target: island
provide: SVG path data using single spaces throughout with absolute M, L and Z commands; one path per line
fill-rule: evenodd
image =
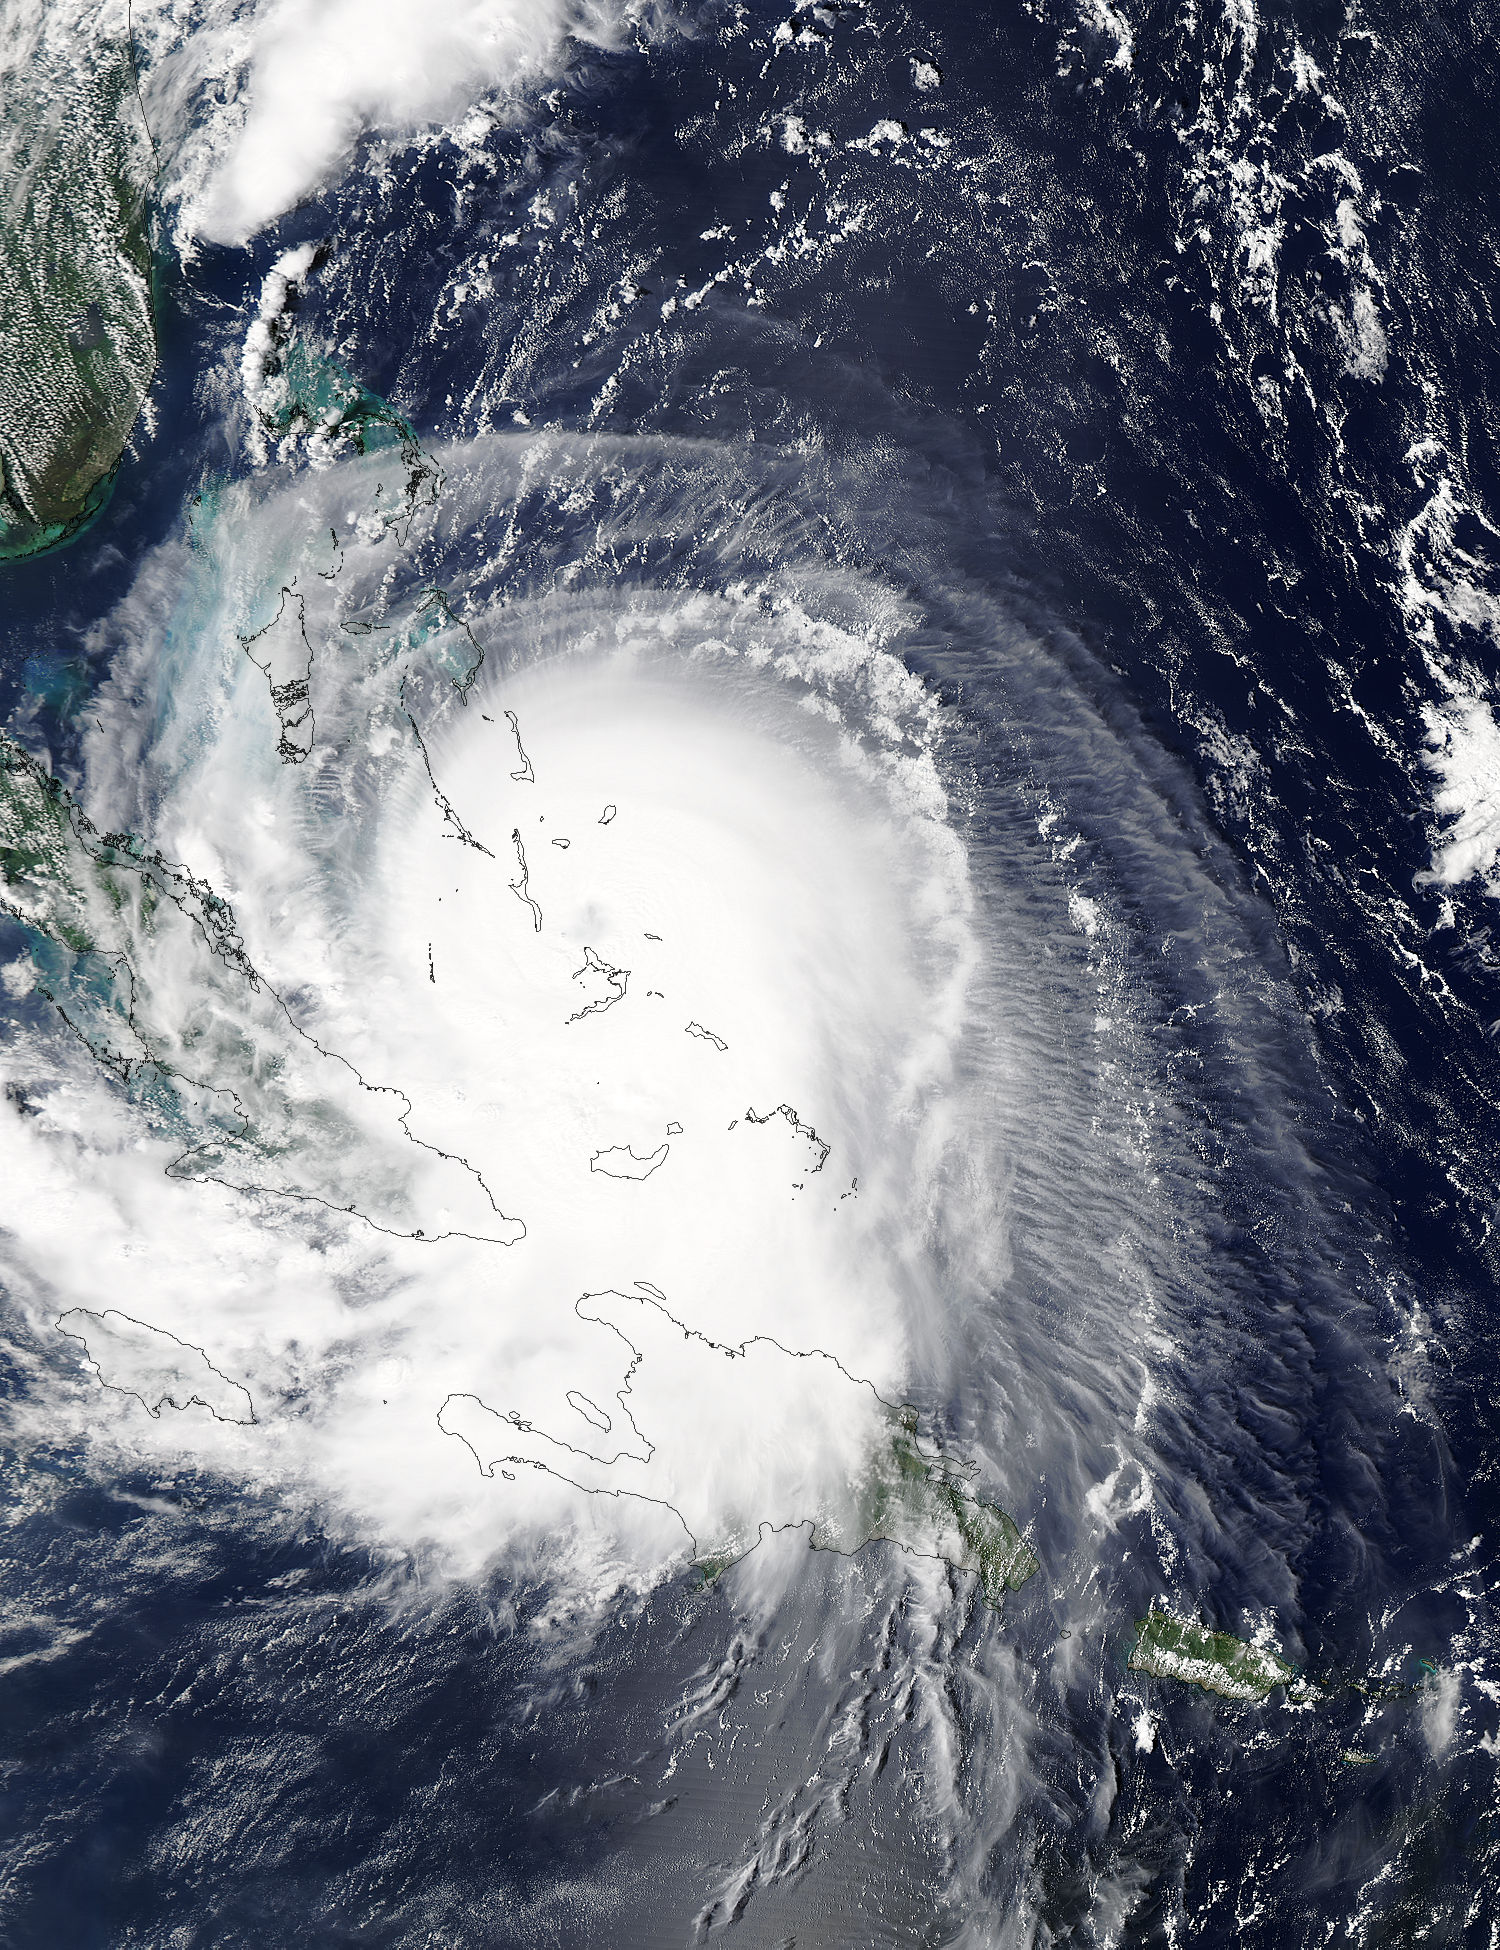
M 573 973 L 572 979 L 583 986 L 584 991 L 590 998 L 585 1005 L 567 1018 L 569 1025 L 590 1016 L 603 1014 L 626 996 L 630 971 L 607 963 L 591 946 L 584 946 L 584 964 Z
M 1197 1686 L 1237 1701 L 1263 1700 L 1278 1686 L 1290 1685 L 1296 1678 L 1294 1669 L 1270 1651 L 1228 1634 L 1179 1618 L 1153 1605 L 1146 1618 L 1136 1622 L 1136 1641 L 1127 1663 L 1130 1669 Z
M 591 1171 L 619 1179 L 640 1181 L 649 1177 L 664 1163 L 671 1147 L 664 1142 L 654 1152 L 643 1157 L 637 1155 L 629 1145 L 608 1148 L 592 1154 L 590 1162 Z
M 553 1429 L 466 1392 L 450 1394 L 438 1408 L 438 1427 L 468 1448 L 483 1475 L 504 1478 L 525 1467 L 549 1473 L 588 1495 L 642 1499 L 672 1513 L 685 1533 L 685 1551 L 709 1580 L 755 1548 L 766 1530 L 806 1527 L 812 1547 L 850 1555 L 879 1540 L 974 1575 L 991 1606 L 1035 1576 L 1038 1559 L 1011 1516 L 973 1491 L 974 1466 L 949 1457 L 913 1407 L 890 1403 L 824 1349 L 795 1350 L 763 1335 L 735 1344 L 718 1343 L 672 1314 L 659 1287 L 637 1280 L 634 1290 L 584 1294 L 575 1305 L 579 1319 L 598 1328 L 586 1343 L 588 1371 L 576 1374 Z M 705 1455 L 695 1429 L 712 1426 L 714 1463 Z
M 526 905 L 532 915 L 534 931 L 540 932 L 543 924 L 542 910 L 530 893 L 528 865 L 523 841 L 518 828 L 513 830 L 511 838 L 517 861 L 518 877 L 508 883 L 511 891 Z
M 783 1103 L 767 1113 L 758 1113 L 752 1108 L 747 1108 L 744 1117 L 746 1123 L 764 1127 L 778 1117 L 784 1120 L 791 1130 L 808 1143 L 810 1160 L 809 1175 L 820 1173 L 832 1149 L 811 1125 L 802 1120 L 791 1105 Z
M 517 783 L 534 783 L 534 772 L 531 762 L 522 742 L 517 714 L 512 710 L 506 709 L 504 715 L 510 726 L 520 763 L 520 769 L 511 771 L 510 778 Z
M 249 1425 L 257 1421 L 249 1391 L 223 1374 L 201 1349 L 163 1330 L 113 1309 L 99 1313 L 77 1307 L 61 1314 L 55 1323 L 59 1331 L 83 1344 L 86 1358 L 105 1387 L 136 1397 L 155 1418 L 165 1406 L 181 1412 L 194 1405 L 202 1407 L 220 1421 Z
M 317 466 L 347 454 L 395 453 L 405 472 L 400 493 L 388 497 L 383 483 L 376 488 L 376 501 L 357 521 L 361 530 L 387 530 L 404 544 L 417 510 L 435 505 L 441 489 L 441 474 L 402 415 L 297 330 L 298 309 L 321 255 L 317 247 L 306 243 L 281 254 L 264 278 L 258 314 L 246 336 L 240 376 L 254 418 L 248 442 L 253 458 L 263 462 L 274 452 L 285 460 L 300 446 Z M 439 588 L 427 600 L 441 625 L 454 627 L 468 639 L 475 658 L 458 687 L 466 697 L 484 653 Z M 355 618 L 343 626 L 364 633 Z
M 284 764 L 304 763 L 312 749 L 315 729 L 310 694 L 312 651 L 305 633 L 305 603 L 292 587 L 284 587 L 279 593 L 278 614 L 258 632 L 240 639 L 246 654 L 267 679 L 271 702 L 279 724 L 278 754 Z

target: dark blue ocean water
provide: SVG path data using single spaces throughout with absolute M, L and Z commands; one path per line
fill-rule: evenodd
M 386 1596 L 392 1573 L 222 1486 L 97 1481 L 80 1454 L 16 1453 L 5 1581 L 74 1637 L 6 1645 L 7 1941 L 19 1946 L 566 1945 L 1167 1944 L 1492 1943 L 1500 1862 L 1495 1813 L 1492 1589 L 1500 1406 L 1493 1332 L 1497 960 L 1486 894 L 1413 885 L 1434 848 L 1421 708 L 1438 695 L 1424 648 L 1489 680 L 1498 654 L 1479 605 L 1440 596 L 1494 589 L 1497 220 L 1493 24 L 1487 9 L 1307 8 L 1137 11 L 1128 67 L 1107 10 L 873 5 L 800 9 L 708 8 L 640 48 L 588 53 L 473 159 L 438 143 L 348 178 L 246 251 L 213 250 L 165 278 L 155 425 L 127 458 L 104 516 L 66 551 L 6 570 L 0 628 L 7 716 L 63 770 L 115 647 L 104 621 L 205 482 L 242 466 L 207 374 L 234 356 L 269 262 L 303 238 L 335 246 L 304 303 L 345 364 L 431 443 L 516 424 L 661 440 L 664 460 L 596 491 L 589 515 L 627 534 L 590 586 L 719 587 L 766 564 L 886 586 L 925 618 L 904 653 L 964 715 L 971 851 L 1009 927 L 1046 929 L 1037 804 L 1056 803 L 1118 931 L 1120 981 L 1157 1111 L 1180 1134 L 1163 1195 L 1182 1254 L 1159 1268 L 1176 1344 L 1156 1444 L 1163 1502 L 1206 1610 L 1272 1605 L 1292 1655 L 1327 1692 L 1317 1710 L 1239 1709 L 1157 1682 L 1149 1748 L 1117 1706 L 1134 1620 L 1158 1589 L 1124 1531 L 1107 1569 L 1119 1627 L 1054 1684 L 1058 1615 L 1036 1587 L 995 1620 L 960 1587 L 934 1645 L 877 1553 L 808 1561 L 780 1614 L 747 1622 L 728 1590 L 666 1586 L 581 1650 L 529 1629 L 547 1585 Z M 980 1430 L 991 1387 L 1043 1396 L 1086 1431 L 1101 1379 L 1072 1369 L 1074 1288 L 1052 1188 L 989 1317 L 961 1324 L 944 1411 L 958 1434 Z M 578 540 L 544 493 L 517 505 L 509 587 L 544 589 Z M 931 1731 L 910 1688 L 913 1668 L 939 1672 L 958 1798 L 926 1799 Z M 1078 1552 L 1078 1535 L 1040 1493 L 1025 1510 L 1045 1566 Z M 1384 358 L 1351 350 L 1357 288 L 1377 292 Z M 1444 535 L 1419 520 L 1446 472 L 1458 510 Z M 1086 1063 L 1082 1034 L 1059 1002 L 1058 1065 Z M 1443 1683 L 1461 1689 L 1457 1735 L 1442 1740 Z M 687 440 L 734 464 L 676 459 Z

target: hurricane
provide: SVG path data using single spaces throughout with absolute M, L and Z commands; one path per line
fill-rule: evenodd
M 1492 1944 L 1500 1680 L 1494 1676 L 1495 589 L 1487 259 L 1496 203 L 1461 158 L 1484 113 L 1451 38 L 1400 15 L 1085 7 L 682 6 L 8 0 L 0 452 L 0 1186 L 5 1362 L 6 1939 L 20 1946 L 909 1946 Z

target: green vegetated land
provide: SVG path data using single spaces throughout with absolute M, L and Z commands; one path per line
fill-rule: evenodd
M 1199 1686 L 1228 1698 L 1245 1701 L 1265 1699 L 1274 1688 L 1295 1682 L 1295 1669 L 1268 1650 L 1154 1608 L 1146 1618 L 1137 1622 L 1137 1638 L 1128 1662 L 1130 1669 Z
M 851 1551 L 880 1538 L 977 1574 L 988 1603 L 998 1606 L 1007 1590 L 1016 1591 L 1039 1570 L 1039 1561 L 1012 1518 L 997 1506 L 974 1497 L 966 1479 L 969 1472 L 936 1452 L 929 1454 L 918 1436 L 918 1418 L 912 1409 L 889 1409 L 890 1439 L 872 1470 L 864 1502 L 849 1536 L 832 1536 L 825 1524 L 815 1528 L 814 1542 L 821 1547 Z
M 148 210 L 155 166 L 127 45 L 105 40 L 51 44 L 61 26 L 40 7 L 28 23 L 8 19 L 8 45 L 0 55 L 0 177 L 5 192 L 0 204 L 0 561 L 35 554 L 69 539 L 96 513 L 105 498 L 155 372 L 157 349 L 153 318 Z

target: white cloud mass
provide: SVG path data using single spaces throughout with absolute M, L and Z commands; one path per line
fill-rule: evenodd
M 257 11 L 251 32 L 246 114 L 204 201 L 204 234 L 219 241 L 242 242 L 324 183 L 366 129 L 407 131 L 450 120 L 488 91 L 537 73 L 556 57 L 576 13 L 567 0 L 446 0 L 436 7 L 419 0 L 274 0 Z
M 636 0 L 346 0 L 215 0 L 200 8 L 175 0 L 65 0 L 2 0 L 0 19 L 12 44 L 20 45 L 40 12 L 51 43 L 130 37 L 177 243 L 189 251 L 198 240 L 242 245 L 316 191 L 346 163 L 363 133 L 403 137 L 463 122 L 474 106 L 545 77 L 564 62 L 569 39 L 607 46 L 650 10 Z
M 296 1070 L 264 995 L 245 1005 L 225 1060 L 271 1068 L 341 1156 L 277 1136 L 258 1191 L 253 1153 L 230 1183 L 168 1175 L 197 1114 L 192 1092 L 171 1084 L 132 1113 L 80 1051 L 33 1116 L 0 1124 L 0 1173 L 27 1191 L 12 1220 L 16 1287 L 45 1340 L 68 1309 L 111 1307 L 196 1347 L 256 1404 L 253 1430 L 190 1407 L 154 1419 L 79 1375 L 74 1409 L 46 1411 L 138 1456 L 191 1458 L 337 1511 L 366 1535 L 468 1570 L 538 1534 L 566 1540 L 592 1588 L 654 1573 L 700 1538 L 754 1540 L 761 1520 L 818 1519 L 847 1535 L 886 1424 L 866 1381 L 897 1402 L 911 1368 L 910 1326 L 935 1304 L 934 1214 L 944 1169 L 972 1140 L 955 1077 L 976 958 L 967 864 L 933 757 L 933 700 L 880 645 L 751 598 L 648 589 L 585 600 L 555 591 L 470 610 L 462 628 L 424 592 L 379 614 L 400 544 L 359 509 L 400 460 L 376 455 L 279 491 L 237 485 L 184 545 L 159 550 L 115 624 L 122 644 L 89 741 L 87 803 L 107 828 L 141 830 L 230 899 L 249 959 L 314 1043 L 410 1103 L 407 1183 L 390 1182 L 394 1127 L 334 1116 Z M 284 763 L 267 675 L 242 646 L 293 586 L 304 595 L 316 735 L 304 757 Z M 547 447 L 491 440 L 441 455 L 450 486 L 439 522 L 471 533 L 470 483 L 503 506 Z M 156 966 L 153 929 L 134 948 L 139 996 L 190 1025 L 201 1001 L 186 963 Z M 435 1154 L 463 1160 L 525 1229 L 512 1238 L 444 1204 L 469 1181 L 435 1173 Z M 479 1403 L 514 1463 L 487 1475 L 440 1414 L 455 1396 Z M 622 1147 L 663 1160 L 647 1177 L 615 1176 L 592 1165 Z M 380 1232 L 362 1218 L 365 1180 L 383 1180 Z M 425 1198 L 424 1230 L 382 1216 Z M 57 1069 L 57 1031 L 27 1073 Z M 174 1042 L 189 1076 L 204 1036 Z M 329 572 L 329 526 L 347 539 Z

